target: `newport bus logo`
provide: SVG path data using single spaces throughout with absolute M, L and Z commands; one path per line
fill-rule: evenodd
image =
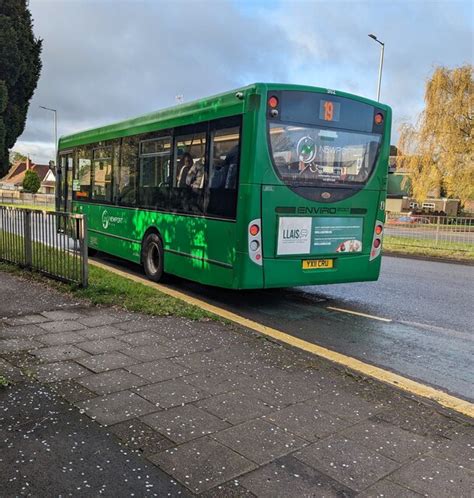
M 105 230 L 111 225 L 120 224 L 124 223 L 124 218 L 122 217 L 112 216 L 109 214 L 107 210 L 104 210 L 102 214 L 102 225 Z

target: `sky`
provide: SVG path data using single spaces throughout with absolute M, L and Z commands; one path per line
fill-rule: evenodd
M 13 149 L 30 156 L 36 163 L 47 163 L 54 155 L 53 113 L 40 109 L 40 105 L 57 109 L 59 136 L 175 105 L 177 94 L 189 101 L 260 81 L 312 85 L 344 91 L 376 99 L 380 45 L 367 36 L 372 32 L 386 44 L 380 100 L 393 108 L 392 143 L 396 143 L 399 126 L 404 122 L 415 122 L 423 106 L 424 85 L 436 65 L 454 67 L 473 62 L 473 2 L 458 0 L 208 0 L 30 0 L 35 35 L 43 39 L 43 68 L 34 97 L 31 101 L 25 130 Z

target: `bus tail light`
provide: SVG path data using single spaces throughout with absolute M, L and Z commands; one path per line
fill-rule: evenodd
M 250 226 L 249 232 L 251 236 L 257 236 L 260 230 L 259 226 L 256 224 L 254 224 Z
M 277 107 L 279 103 L 278 98 L 275 96 L 271 96 L 268 100 L 268 104 L 270 108 L 274 109 L 277 108 Z
M 261 219 L 255 219 L 250 222 L 248 226 L 248 251 L 249 257 L 256 265 L 262 266 L 263 262 L 262 254 L 261 227 Z
M 375 224 L 372 245 L 370 250 L 370 254 L 369 261 L 371 261 L 378 257 L 381 253 L 382 245 L 382 235 L 383 231 L 384 223 L 379 220 L 377 220 Z
M 374 118 L 374 121 L 376 125 L 381 125 L 383 123 L 384 117 L 382 113 L 377 113 Z

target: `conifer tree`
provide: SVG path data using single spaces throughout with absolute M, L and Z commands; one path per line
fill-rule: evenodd
M 32 28 L 32 19 L 25 0 L 0 0 L 0 179 L 9 169 L 9 156 L 8 151 L 15 143 L 24 130 L 29 103 L 37 84 L 41 69 L 41 55 L 42 41 L 34 36 Z

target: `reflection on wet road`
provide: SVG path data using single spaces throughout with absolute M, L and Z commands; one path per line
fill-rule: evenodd
M 474 351 L 474 333 L 472 304 L 474 300 L 474 267 L 399 258 L 384 257 L 381 279 L 377 282 L 345 284 L 287 289 L 248 291 L 232 291 L 204 286 L 177 278 L 171 278 L 168 284 L 172 287 L 261 323 L 305 340 L 362 360 L 434 386 L 466 399 L 473 399 L 474 372 L 472 366 Z M 100 260 L 135 273 L 142 271 L 139 267 L 101 255 Z M 361 314 L 347 313 L 353 311 Z

